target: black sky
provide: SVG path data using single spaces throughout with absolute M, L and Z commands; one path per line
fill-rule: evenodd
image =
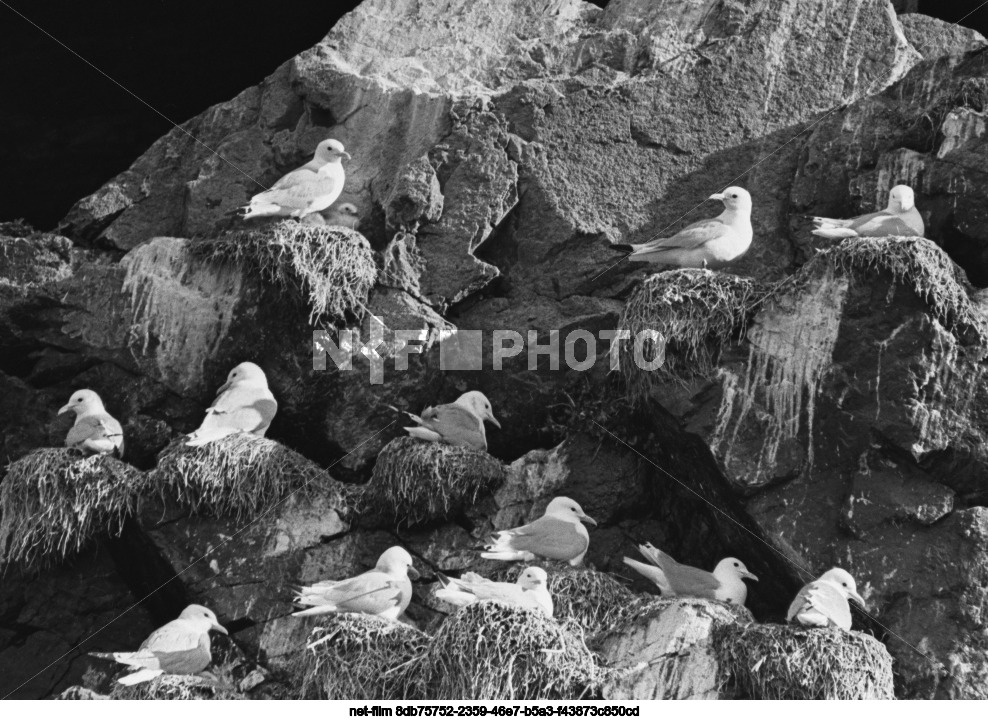
M 343 14 L 359 3 L 349 0 L 153 0 L 0 0 L 0 209 L 0 221 L 23 217 L 40 228 L 52 228 L 75 200 L 91 192 L 126 167 L 156 139 L 172 128 L 170 123 L 13 12 L 18 11 L 175 122 L 181 122 L 259 82 L 285 60 L 317 43 Z M 920 11 L 954 22 L 978 5 L 983 0 L 921 0 Z M 987 4 L 962 22 L 988 35 L 988 8 Z

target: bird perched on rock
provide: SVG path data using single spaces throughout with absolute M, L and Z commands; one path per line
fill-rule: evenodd
M 277 216 L 299 218 L 324 210 L 332 205 L 340 195 L 344 186 L 345 176 L 341 158 L 351 159 L 340 142 L 334 139 L 326 139 L 318 144 L 313 159 L 304 165 L 282 177 L 267 190 L 252 197 L 248 205 L 241 208 L 243 218 Z
M 93 454 L 102 454 L 111 453 L 120 457 L 124 450 L 124 440 L 121 424 L 106 411 L 99 395 L 92 390 L 85 389 L 73 392 L 68 403 L 59 409 L 58 416 L 72 410 L 77 418 L 66 436 L 65 445 L 70 448 L 78 448 Z
M 817 226 L 812 234 L 829 239 L 839 239 L 856 237 L 924 236 L 925 226 L 922 217 L 915 206 L 914 191 L 907 185 L 897 185 L 890 190 L 888 205 L 885 210 L 848 219 L 836 219 L 817 217 L 811 218 Z
M 758 580 L 757 576 L 749 572 L 743 563 L 735 558 L 725 558 L 719 562 L 712 573 L 676 562 L 672 557 L 650 544 L 639 545 L 639 552 L 652 563 L 647 564 L 625 557 L 623 562 L 633 568 L 658 586 L 663 596 L 693 596 L 743 605 L 747 597 L 747 587 L 742 579 Z
M 89 653 L 95 657 L 112 660 L 138 670 L 119 679 L 118 683 L 128 686 L 148 681 L 162 674 L 193 675 L 203 671 L 211 661 L 210 631 L 217 631 L 227 636 L 227 630 L 219 624 L 215 615 L 210 609 L 200 605 L 190 605 L 184 609 L 178 618 L 166 624 L 152 633 L 135 652 Z
M 481 600 L 494 600 L 510 605 L 541 610 L 547 617 L 552 617 L 554 608 L 552 597 L 547 586 L 547 574 L 543 569 L 536 567 L 528 567 L 521 574 L 515 583 L 500 582 L 492 581 L 472 572 L 465 573 L 460 579 L 451 579 L 442 574 L 437 574 L 442 587 L 435 592 L 435 596 L 457 606 L 465 606 Z
M 260 437 L 264 436 L 277 411 L 277 403 L 268 387 L 266 376 L 260 367 L 249 361 L 236 366 L 228 375 L 226 382 L 218 389 L 216 399 L 206 411 L 206 416 L 198 429 L 189 435 L 186 446 L 200 446 L 238 432 L 249 432 Z
M 499 428 L 500 424 L 494 416 L 490 402 L 484 394 L 478 391 L 468 391 L 452 403 L 427 408 L 420 417 L 406 411 L 402 411 L 392 406 L 393 410 L 407 414 L 418 426 L 405 428 L 412 437 L 433 442 L 439 442 L 474 450 L 487 451 L 487 445 L 484 421 L 488 420 Z
M 723 192 L 711 195 L 709 199 L 723 201 L 725 210 L 715 218 L 690 224 L 671 237 L 655 239 L 640 245 L 616 244 L 611 246 L 615 251 L 630 252 L 627 260 L 689 268 L 703 268 L 716 269 L 724 266 L 741 257 L 750 247 L 753 236 L 751 221 L 752 200 L 750 194 L 743 188 L 732 186 Z
M 579 504 L 567 497 L 556 497 L 549 503 L 543 516 L 529 524 L 516 528 L 497 532 L 486 546 L 481 556 L 488 559 L 508 561 L 531 561 L 538 557 L 569 562 L 573 567 L 581 564 L 589 545 L 589 533 L 580 521 L 596 525 L 596 521 L 583 512 Z
M 324 581 L 301 588 L 295 600 L 297 604 L 310 607 L 292 614 L 296 616 L 313 616 L 347 612 L 360 613 L 395 620 L 405 611 L 412 597 L 411 578 L 418 578 L 419 574 L 413 566 L 412 558 L 405 549 L 397 546 L 388 549 L 380 557 L 374 569 L 352 578 L 338 581 Z
M 848 600 L 853 599 L 864 608 L 865 603 L 862 597 L 857 593 L 855 581 L 848 572 L 840 568 L 833 568 L 815 580 L 805 585 L 796 596 L 787 611 L 787 621 L 810 627 L 823 627 L 836 626 L 846 631 L 850 630 L 852 622 L 851 612 Z

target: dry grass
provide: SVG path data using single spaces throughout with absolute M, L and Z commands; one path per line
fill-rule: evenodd
M 364 615 L 347 613 L 325 617 L 323 626 L 313 629 L 305 649 L 299 650 L 299 658 L 294 670 L 299 699 L 339 700 L 360 699 L 388 700 L 425 699 L 424 680 L 420 665 L 430 638 L 409 625 Z
M 727 684 L 734 687 L 744 697 L 756 699 L 894 699 L 892 667 L 892 659 L 884 645 L 871 636 L 858 633 L 848 633 L 836 628 L 816 629 L 769 624 L 727 625 L 715 631 L 715 642 L 727 676 Z
M 343 320 L 348 313 L 364 307 L 378 271 L 369 243 L 360 233 L 346 228 L 303 225 L 292 220 L 283 220 L 260 229 L 241 230 L 213 239 L 196 242 L 189 247 L 196 256 L 209 260 L 232 263 L 246 270 L 259 273 L 265 281 L 291 292 L 309 307 L 311 324 L 319 324 L 323 319 Z
M 106 455 L 83 456 L 75 449 L 41 448 L 10 464 L 0 487 L 0 557 L 4 565 L 14 563 L 25 566 L 48 565 L 61 561 L 78 552 L 94 537 L 103 533 L 119 534 L 125 519 L 136 512 L 139 497 L 146 484 L 145 475 L 133 467 Z
M 114 682 L 109 698 L 111 700 L 243 700 L 247 697 L 236 690 L 232 683 L 216 682 L 204 677 L 192 675 L 174 675 L 164 674 L 147 682 L 128 687 Z
M 245 433 L 238 433 L 197 447 L 186 446 L 184 436 L 174 441 L 159 454 L 157 466 L 150 474 L 152 485 L 172 494 L 193 513 L 206 513 L 217 516 L 231 516 L 241 519 L 255 517 L 294 491 L 307 495 L 338 494 L 340 509 L 347 507 L 348 491 L 323 469 L 298 453 L 272 440 Z
M 577 627 L 559 624 L 538 611 L 507 606 L 491 601 L 481 601 L 461 609 L 445 621 L 430 644 L 422 666 L 428 683 L 429 697 L 433 699 L 575 699 L 594 694 L 598 683 L 599 670 Z
M 630 331 L 630 340 L 622 341 L 620 372 L 627 382 L 630 396 L 635 400 L 647 399 L 657 382 L 673 379 L 687 381 L 697 375 L 706 375 L 711 372 L 721 346 L 743 333 L 752 306 L 759 296 L 755 283 L 750 279 L 698 269 L 680 269 L 655 274 L 645 279 L 629 300 L 619 323 L 619 329 Z M 634 357 L 634 339 L 645 330 L 658 334 L 654 339 L 645 340 L 641 353 L 646 361 L 662 360 L 661 368 L 653 372 L 640 368 Z
M 366 486 L 364 504 L 375 504 L 400 525 L 407 526 L 448 518 L 474 503 L 483 494 L 492 490 L 502 483 L 505 477 L 505 469 L 501 462 L 484 452 L 465 449 L 444 444 L 426 442 L 408 437 L 401 437 L 392 441 L 382 449 L 377 458 L 370 483 Z

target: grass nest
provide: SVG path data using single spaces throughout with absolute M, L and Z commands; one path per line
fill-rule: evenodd
M 150 474 L 153 485 L 172 495 L 193 513 L 204 513 L 216 516 L 231 516 L 241 519 L 255 517 L 293 492 L 299 492 L 304 496 L 338 494 L 340 509 L 347 506 L 348 492 L 323 469 L 305 457 L 275 441 L 246 433 L 236 433 L 198 447 L 185 446 L 185 436 L 174 441 L 159 454 L 156 468 Z
M 476 502 L 479 497 L 500 485 L 505 480 L 505 469 L 502 463 L 485 452 L 470 450 L 445 444 L 426 442 L 409 437 L 399 437 L 387 444 L 378 455 L 370 482 L 365 490 L 365 504 L 372 503 L 402 526 L 411 526 L 421 523 L 448 518 Z
M 332 700 L 366 699 L 385 700 L 425 699 L 424 678 L 419 664 L 425 653 L 429 640 L 427 635 L 406 624 L 364 615 L 346 613 L 327 617 L 322 626 L 313 629 L 305 649 L 301 650 L 294 670 L 297 680 L 299 697 L 303 699 Z
M 698 375 L 708 375 L 712 370 L 721 347 L 744 332 L 752 307 L 760 296 L 757 286 L 751 279 L 699 269 L 679 269 L 655 274 L 645 279 L 628 301 L 619 323 L 619 329 L 630 331 L 630 339 L 621 341 L 620 372 L 626 380 L 631 398 L 638 400 L 646 398 L 658 382 L 674 379 L 686 382 Z M 644 370 L 635 359 L 635 339 L 645 332 L 655 333 L 653 338 L 642 337 L 639 353 L 646 362 L 654 360 L 662 364 L 656 371 Z
M 146 483 L 144 474 L 131 466 L 107 455 L 84 456 L 77 450 L 61 448 L 43 448 L 34 451 L 9 465 L 0 487 L 0 557 L 4 564 L 16 563 L 23 566 L 46 565 L 61 561 L 78 552 L 94 537 L 103 533 L 119 535 L 125 519 L 136 512 L 140 495 Z
M 836 628 L 816 629 L 770 624 L 731 625 L 715 630 L 715 641 L 726 677 L 725 682 L 745 698 L 798 700 L 805 699 L 894 699 L 892 665 L 892 659 L 884 645 L 871 636 L 859 633 L 848 633 Z
M 146 682 L 130 686 L 114 683 L 109 696 L 109 700 L 245 700 L 246 696 L 227 683 L 216 683 L 205 677 L 193 675 L 176 675 L 164 674 Z
M 535 610 L 507 606 L 493 601 L 481 601 L 461 609 L 444 622 L 429 645 L 422 667 L 428 682 L 429 697 L 435 699 L 504 699 L 508 700 L 576 699 L 596 695 L 600 674 L 593 655 L 586 645 L 578 627 L 558 623 Z
M 288 290 L 310 309 L 309 324 L 319 324 L 323 319 L 344 320 L 347 313 L 365 307 L 369 293 L 377 277 L 378 270 L 369 242 L 357 231 L 339 227 L 308 226 L 291 220 L 283 220 L 262 228 L 236 231 L 214 239 L 196 241 L 191 247 L 193 254 L 205 260 L 230 263 L 247 271 L 259 273 L 266 282 Z

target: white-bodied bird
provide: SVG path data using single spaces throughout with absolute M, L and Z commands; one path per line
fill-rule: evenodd
M 266 376 L 260 367 L 248 361 L 236 366 L 228 375 L 226 382 L 218 389 L 216 399 L 206 411 L 206 416 L 198 429 L 189 435 L 186 446 L 200 446 L 238 432 L 248 432 L 263 438 L 277 411 L 277 403 L 268 387 Z
M 353 203 L 344 203 L 334 206 L 324 213 L 323 217 L 327 226 L 339 226 L 355 230 L 360 221 L 358 208 Z
M 324 581 L 301 588 L 295 600 L 297 604 L 310 607 L 292 614 L 296 616 L 311 616 L 350 612 L 359 613 L 395 620 L 405 611 L 412 597 L 411 578 L 418 578 L 418 572 L 414 569 L 412 558 L 405 549 L 397 546 L 388 549 L 380 557 L 374 569 L 352 578 L 338 581 Z
M 698 597 L 744 605 L 747 597 L 747 588 L 743 579 L 758 581 L 758 577 L 749 572 L 744 564 L 738 559 L 731 557 L 721 560 L 712 573 L 701 569 L 678 563 L 670 556 L 650 544 L 639 545 L 639 551 L 651 563 L 647 564 L 625 557 L 624 562 L 654 583 L 660 590 L 663 596 L 685 596 Z
M 118 683 L 128 686 L 148 681 L 162 674 L 194 675 L 204 670 L 211 661 L 210 631 L 217 631 L 226 635 L 226 629 L 220 625 L 214 613 L 202 605 L 190 605 L 184 609 L 178 618 L 166 624 L 152 633 L 135 652 L 100 653 L 89 653 L 95 657 L 112 660 L 138 670 L 119 679 Z
M 124 440 L 121 424 L 106 411 L 99 395 L 92 390 L 84 389 L 73 393 L 68 403 L 59 409 L 58 415 L 71 411 L 75 412 L 75 422 L 65 438 L 65 445 L 70 448 L 79 448 L 89 453 L 98 454 L 112 453 L 121 456 L 124 450 Z
M 750 194 L 743 188 L 732 186 L 723 192 L 711 195 L 709 199 L 723 201 L 725 210 L 715 218 L 690 224 L 671 237 L 657 239 L 641 244 L 615 244 L 611 246 L 615 251 L 630 252 L 627 260 L 679 267 L 718 269 L 741 257 L 750 247 L 753 237 L 751 221 L 752 200 Z
M 391 407 L 396 411 L 405 413 L 419 425 L 405 428 L 412 437 L 433 442 L 439 442 L 474 450 L 487 451 L 487 443 L 484 421 L 488 420 L 500 429 L 500 424 L 494 416 L 490 402 L 482 392 L 470 391 L 463 394 L 455 402 L 427 408 L 420 416 Z
M 460 579 L 451 579 L 441 574 L 437 574 L 442 587 L 435 592 L 435 596 L 457 606 L 465 606 L 481 600 L 494 600 L 510 605 L 540 610 L 551 618 L 554 610 L 552 597 L 548 589 L 546 571 L 537 567 L 528 567 L 520 575 L 515 583 L 492 581 L 472 572 L 465 573 Z
M 539 558 L 544 558 L 569 562 L 573 566 L 581 565 L 589 544 L 589 534 L 582 522 L 597 525 L 595 521 L 584 512 L 578 503 L 566 497 L 556 497 L 549 503 L 543 516 L 529 524 L 517 528 L 500 531 L 494 534 L 481 556 L 489 559 L 507 561 L 529 561 Z
M 887 209 L 849 219 L 836 219 L 821 217 L 812 218 L 817 227 L 812 234 L 829 239 L 839 239 L 854 237 L 924 236 L 925 226 L 921 215 L 915 206 L 914 191 L 907 185 L 897 185 L 890 190 Z
M 326 139 L 319 143 L 312 160 L 281 178 L 268 190 L 253 196 L 248 204 L 242 208 L 244 218 L 276 216 L 300 218 L 326 209 L 336 201 L 344 188 L 345 176 L 341 158 L 351 159 L 340 142 L 334 139 Z
M 836 626 L 846 631 L 850 630 L 852 623 L 851 611 L 848 600 L 853 599 L 864 608 L 865 603 L 862 597 L 857 593 L 855 581 L 848 572 L 840 568 L 833 568 L 801 589 L 789 607 L 787 614 L 787 621 L 810 627 L 823 627 Z

